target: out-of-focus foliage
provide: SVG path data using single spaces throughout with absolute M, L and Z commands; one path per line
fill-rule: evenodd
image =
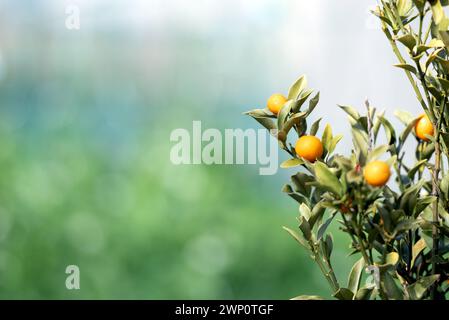
M 61 130 L 38 136 L 26 131 L 26 126 L 14 129 L 3 121 L 0 131 L 0 183 L 0 298 L 135 298 L 139 299 L 184 298 L 285 298 L 296 293 L 298 283 L 305 291 L 313 289 L 321 293 L 324 285 L 313 269 L 305 254 L 297 251 L 293 243 L 286 241 L 281 228 L 290 218 L 288 206 L 270 197 L 259 197 L 262 191 L 243 167 L 239 171 L 229 167 L 174 167 L 166 161 L 167 150 L 157 144 L 155 137 L 166 133 L 155 131 L 144 132 L 132 151 L 127 151 L 125 160 L 114 157 L 114 150 L 104 151 L 81 132 Z M 68 291 L 65 287 L 65 267 L 71 264 L 79 265 L 81 272 L 81 290 Z

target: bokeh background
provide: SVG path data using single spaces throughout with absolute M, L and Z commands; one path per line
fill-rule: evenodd
M 197 0 L 65 0 L 0 0 L 0 298 L 81 299 L 287 299 L 300 294 L 317 294 L 330 298 L 327 284 L 306 253 L 280 228 L 283 224 L 294 228 L 298 205 L 279 191 L 293 171 L 284 169 L 274 176 L 258 176 L 258 165 L 172 165 L 169 159 L 171 130 L 178 128 L 191 128 L 193 120 L 201 120 L 204 128 L 257 128 L 256 122 L 241 115 L 243 111 L 264 106 L 266 99 L 274 92 L 284 92 L 299 75 L 307 73 L 311 87 L 321 90 L 321 103 L 313 114 L 332 124 L 334 132 L 346 134 L 338 151 L 350 151 L 349 129 L 345 116 L 336 104 L 350 104 L 362 109 L 365 97 L 390 116 L 397 107 L 416 113 L 420 109 L 401 71 L 391 67 L 395 59 L 369 8 L 376 4 L 375 0 Z M 355 259 L 347 256 L 349 239 L 334 233 L 337 244 L 334 254 L 337 274 L 342 279 Z M 65 268 L 71 264 L 78 265 L 81 271 L 81 290 L 67 290 Z M 80 30 L 68 30 L 65 25 L 68 5 L 76 5 L 80 11 Z

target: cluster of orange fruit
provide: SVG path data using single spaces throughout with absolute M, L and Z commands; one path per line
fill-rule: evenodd
M 310 162 L 313 162 L 320 158 L 323 154 L 323 146 L 320 139 L 311 135 L 304 135 L 298 139 L 295 145 L 296 154 L 300 157 L 305 159 Z M 367 164 L 364 169 L 364 176 L 365 180 L 369 185 L 377 187 L 385 185 L 389 180 L 391 173 L 390 168 L 386 162 L 378 160 L 374 160 Z M 430 139 L 426 136 L 432 136 L 434 133 L 434 128 L 429 118 L 424 114 L 417 119 L 415 126 L 415 133 L 418 138 L 424 141 L 428 141 Z M 267 100 L 267 108 L 276 116 L 288 100 L 283 94 L 274 94 Z

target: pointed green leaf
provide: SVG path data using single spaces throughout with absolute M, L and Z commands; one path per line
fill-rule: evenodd
M 417 72 L 416 68 L 408 64 L 394 64 L 393 66 L 400 68 L 413 73 L 413 74 L 417 74 Z
M 292 158 L 294 159 L 289 159 L 281 163 L 280 167 L 285 169 L 286 168 L 290 168 L 302 165 L 303 163 L 304 165 L 304 161 L 298 158 Z
M 410 50 L 413 50 L 417 42 L 414 36 L 410 34 L 405 34 L 405 35 L 398 37 L 396 40 L 400 42 L 404 45 Z
M 337 214 L 332 214 L 331 217 L 328 218 L 318 229 L 317 235 L 317 239 L 318 241 L 321 240 L 330 224 L 335 216 Z
M 376 160 L 386 153 L 389 149 L 389 146 L 387 145 L 380 145 L 372 150 L 368 155 L 367 162 L 371 162 L 370 161 Z
M 310 226 L 307 220 L 302 216 L 300 216 L 299 219 L 299 227 L 302 232 L 305 239 L 309 241 L 311 240 L 312 235 Z
M 340 300 L 352 300 L 354 295 L 354 293 L 350 290 L 346 288 L 340 288 L 335 294 L 334 292 L 334 297 Z
M 311 127 L 310 131 L 310 135 L 315 136 L 319 128 L 319 124 L 322 119 L 323 118 L 320 118 L 314 122 Z
M 341 196 L 342 192 L 342 187 L 340 182 L 334 173 L 322 162 L 317 161 L 314 165 L 315 174 L 317 182 L 323 187 L 327 190 L 333 193 L 338 196 Z
M 354 264 L 351 270 L 348 280 L 348 289 L 352 291 L 353 293 L 357 293 L 359 289 L 360 283 L 360 282 L 365 264 L 363 257 Z
M 309 101 L 309 107 L 307 111 L 307 115 L 311 114 L 317 105 L 319 101 L 320 97 L 320 92 L 316 92 L 318 93 Z
M 360 116 L 356 109 L 350 106 L 341 105 L 337 105 L 342 109 L 350 116 L 355 120 L 357 121 L 360 117 Z
M 287 227 L 283 226 L 283 229 L 289 233 L 299 244 L 307 249 L 309 249 L 309 245 L 307 241 L 301 236 L 296 232 Z
M 294 84 L 290 87 L 288 94 L 288 100 L 296 100 L 301 92 L 301 91 L 307 87 L 307 79 L 305 75 L 303 75 L 298 79 L 296 80 Z
M 407 291 L 411 300 L 418 300 L 422 299 L 424 295 L 431 286 L 439 279 L 439 275 L 438 274 L 436 275 L 432 275 L 424 277 L 421 278 L 411 285 L 407 287 Z

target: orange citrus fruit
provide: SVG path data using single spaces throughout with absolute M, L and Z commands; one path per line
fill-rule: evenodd
M 422 140 L 426 141 L 430 140 L 425 136 L 428 135 L 432 136 L 434 133 L 434 129 L 432 124 L 430 120 L 427 116 L 428 115 L 422 114 L 418 119 L 418 120 L 415 125 L 415 132 L 417 137 Z
M 282 107 L 284 106 L 287 100 L 286 97 L 281 94 L 274 94 L 268 99 L 267 103 L 267 107 L 273 114 L 277 115 Z
M 364 177 L 366 181 L 369 185 L 378 187 L 386 184 L 389 179 L 391 174 L 389 166 L 385 162 L 381 161 L 372 161 L 365 166 L 364 173 Z
M 306 135 L 299 138 L 296 143 L 295 148 L 297 155 L 309 161 L 309 162 L 313 162 L 317 159 L 321 157 L 323 153 L 323 146 L 321 142 L 317 137 L 313 136 L 308 136 Z

